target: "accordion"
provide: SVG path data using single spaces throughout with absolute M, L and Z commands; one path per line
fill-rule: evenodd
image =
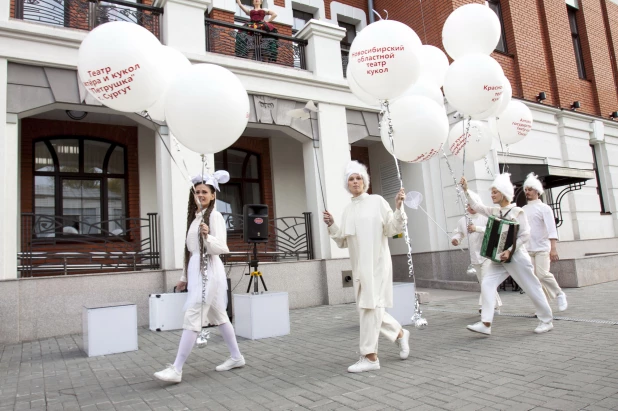
M 493 216 L 489 216 L 483 240 L 480 254 L 484 257 L 488 258 L 495 262 L 503 262 L 500 259 L 500 254 L 512 246 L 513 248 L 509 258 L 505 262 L 509 262 L 516 249 L 516 240 L 519 227 L 519 222 L 508 220 Z

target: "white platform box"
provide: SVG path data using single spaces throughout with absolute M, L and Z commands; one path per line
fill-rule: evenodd
M 415 308 L 414 305 L 415 283 L 407 283 L 395 282 L 393 285 L 393 308 L 387 308 L 386 311 L 398 321 L 402 325 L 411 325 L 412 323 L 411 317 L 413 316 Z
M 188 293 L 163 293 L 159 294 L 151 294 L 149 297 L 149 329 L 152 331 L 162 331 L 182 329 L 184 318 L 184 312 L 182 309 L 187 299 Z
M 84 306 L 82 315 L 83 327 L 83 349 L 89 357 L 134 351 L 138 350 L 137 321 L 137 313 L 136 304 L 128 302 L 122 302 L 98 305 Z
M 265 292 L 262 294 L 234 294 L 235 331 L 237 336 L 247 338 L 252 340 L 286 335 L 290 334 L 289 306 L 288 292 Z

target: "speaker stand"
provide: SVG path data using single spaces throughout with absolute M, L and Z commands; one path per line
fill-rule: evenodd
M 263 277 L 261 272 L 257 270 L 259 262 L 257 256 L 257 243 L 253 242 L 253 255 L 250 261 L 250 266 L 253 270 L 250 275 L 250 281 L 247 290 L 248 294 L 255 276 L 259 277 L 263 285 L 265 291 L 268 291 Z M 258 286 L 259 286 L 257 278 L 256 277 L 254 284 L 254 289 L 253 294 L 259 294 Z

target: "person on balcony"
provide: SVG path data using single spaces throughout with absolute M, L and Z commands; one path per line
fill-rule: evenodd
M 189 194 L 187 218 L 187 232 L 185 246 L 185 254 L 184 273 L 176 288 L 181 291 L 188 287 L 187 300 L 183 308 L 185 312 L 182 333 L 176 360 L 164 370 L 153 375 L 163 381 L 177 383 L 181 382 L 183 366 L 196 342 L 198 334 L 208 324 L 217 325 L 231 355 L 224 363 L 216 367 L 216 371 L 225 371 L 245 365 L 245 360 L 240 352 L 233 327 L 226 312 L 227 302 L 227 282 L 224 267 L 219 255 L 230 252 L 226 244 L 227 234 L 226 225 L 222 215 L 215 209 L 216 195 L 220 184 L 229 181 L 229 174 L 225 171 L 218 171 L 213 175 L 199 175 L 191 179 L 194 185 Z M 203 290 L 201 252 L 204 246 L 207 251 L 207 281 Z
M 540 321 L 534 332 L 539 333 L 544 333 L 553 329 L 553 314 L 539 281 L 534 272 L 530 257 L 526 251 L 526 245 L 530 237 L 530 227 L 524 211 L 513 203 L 514 187 L 511 182 L 509 173 L 504 173 L 497 176 L 492 184 L 491 197 L 495 206 L 489 207 L 477 202 L 474 197 L 470 195 L 466 178 L 462 177 L 460 183 L 466 195 L 470 205 L 476 212 L 487 217 L 492 216 L 510 220 L 518 223 L 519 227 L 514 252 L 512 246 L 500 254 L 500 262 L 491 261 L 485 269 L 481 286 L 482 307 L 481 316 L 481 321 L 467 326 L 468 330 L 490 336 L 496 300 L 494 293 L 498 286 L 510 275 L 525 292 L 533 303 L 536 309 L 537 316 Z
M 568 305 L 566 295 L 558 284 L 554 276 L 550 271 L 550 261 L 558 261 L 559 257 L 556 248 L 556 243 L 558 238 L 556 225 L 553 213 L 551 207 L 541 201 L 540 197 L 544 192 L 542 183 L 534 173 L 530 173 L 524 183 L 524 190 L 527 202 L 523 209 L 529 221 L 531 228 L 531 234 L 530 243 L 527 250 L 531 258 L 535 270 L 535 274 L 539 280 L 547 297 L 550 301 L 557 298 L 559 312 L 567 309 Z
M 483 240 L 487 221 L 486 217 L 478 213 L 468 205 L 467 209 L 470 217 L 464 216 L 458 221 L 457 226 L 451 238 L 451 242 L 453 246 L 458 246 L 465 237 L 468 237 L 471 265 L 474 267 L 479 284 L 482 284 L 484 270 L 489 262 L 488 259 L 480 255 Z M 483 204 L 480 197 L 475 193 L 469 190 L 467 194 L 474 198 L 475 203 Z M 499 313 L 499 308 L 503 304 L 496 289 L 495 294 L 497 308 L 495 313 Z M 479 306 L 482 306 L 482 297 L 480 294 L 479 299 Z M 482 311 L 479 307 L 479 314 Z
M 255 40 L 253 34 L 249 33 L 238 31 L 236 37 L 235 52 L 236 56 L 246 58 L 252 49 L 254 53 L 259 48 L 263 61 L 272 62 L 276 62 L 278 54 L 278 40 L 275 38 L 264 36 L 258 46 L 254 44 Z M 262 9 L 263 0 L 252 0 L 253 6 L 252 11 L 243 5 L 240 0 L 235 0 L 243 12 L 250 17 L 250 21 L 244 25 L 250 28 L 264 31 L 268 33 L 279 33 L 272 22 L 277 16 L 275 12 L 270 10 Z M 269 16 L 268 21 L 266 21 L 266 16 Z
M 352 202 L 344 210 L 340 227 L 336 225 L 332 216 L 328 211 L 323 211 L 323 220 L 327 225 L 330 236 L 340 248 L 348 248 L 352 267 L 354 292 L 360 319 L 360 360 L 348 368 L 348 372 L 361 372 L 381 369 L 377 355 L 378 349 L 378 340 L 380 332 L 391 341 L 398 343 L 401 359 L 406 359 L 409 354 L 409 331 L 403 328 L 384 308 L 393 307 L 393 273 L 391 257 L 387 239 L 402 232 L 407 217 L 402 207 L 405 194 L 403 187 L 396 195 L 396 209 L 395 213 L 382 196 L 367 194 L 370 182 L 366 167 L 354 160 L 348 164 L 345 173 L 345 187 L 352 196 Z

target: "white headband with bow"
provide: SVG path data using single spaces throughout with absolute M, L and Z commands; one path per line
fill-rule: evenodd
M 228 172 L 224 170 L 218 170 L 214 174 L 210 174 L 206 173 L 202 175 L 197 175 L 191 178 L 191 182 L 195 185 L 201 183 L 213 186 L 217 191 L 220 191 L 219 184 L 225 184 L 230 180 L 230 176 Z

